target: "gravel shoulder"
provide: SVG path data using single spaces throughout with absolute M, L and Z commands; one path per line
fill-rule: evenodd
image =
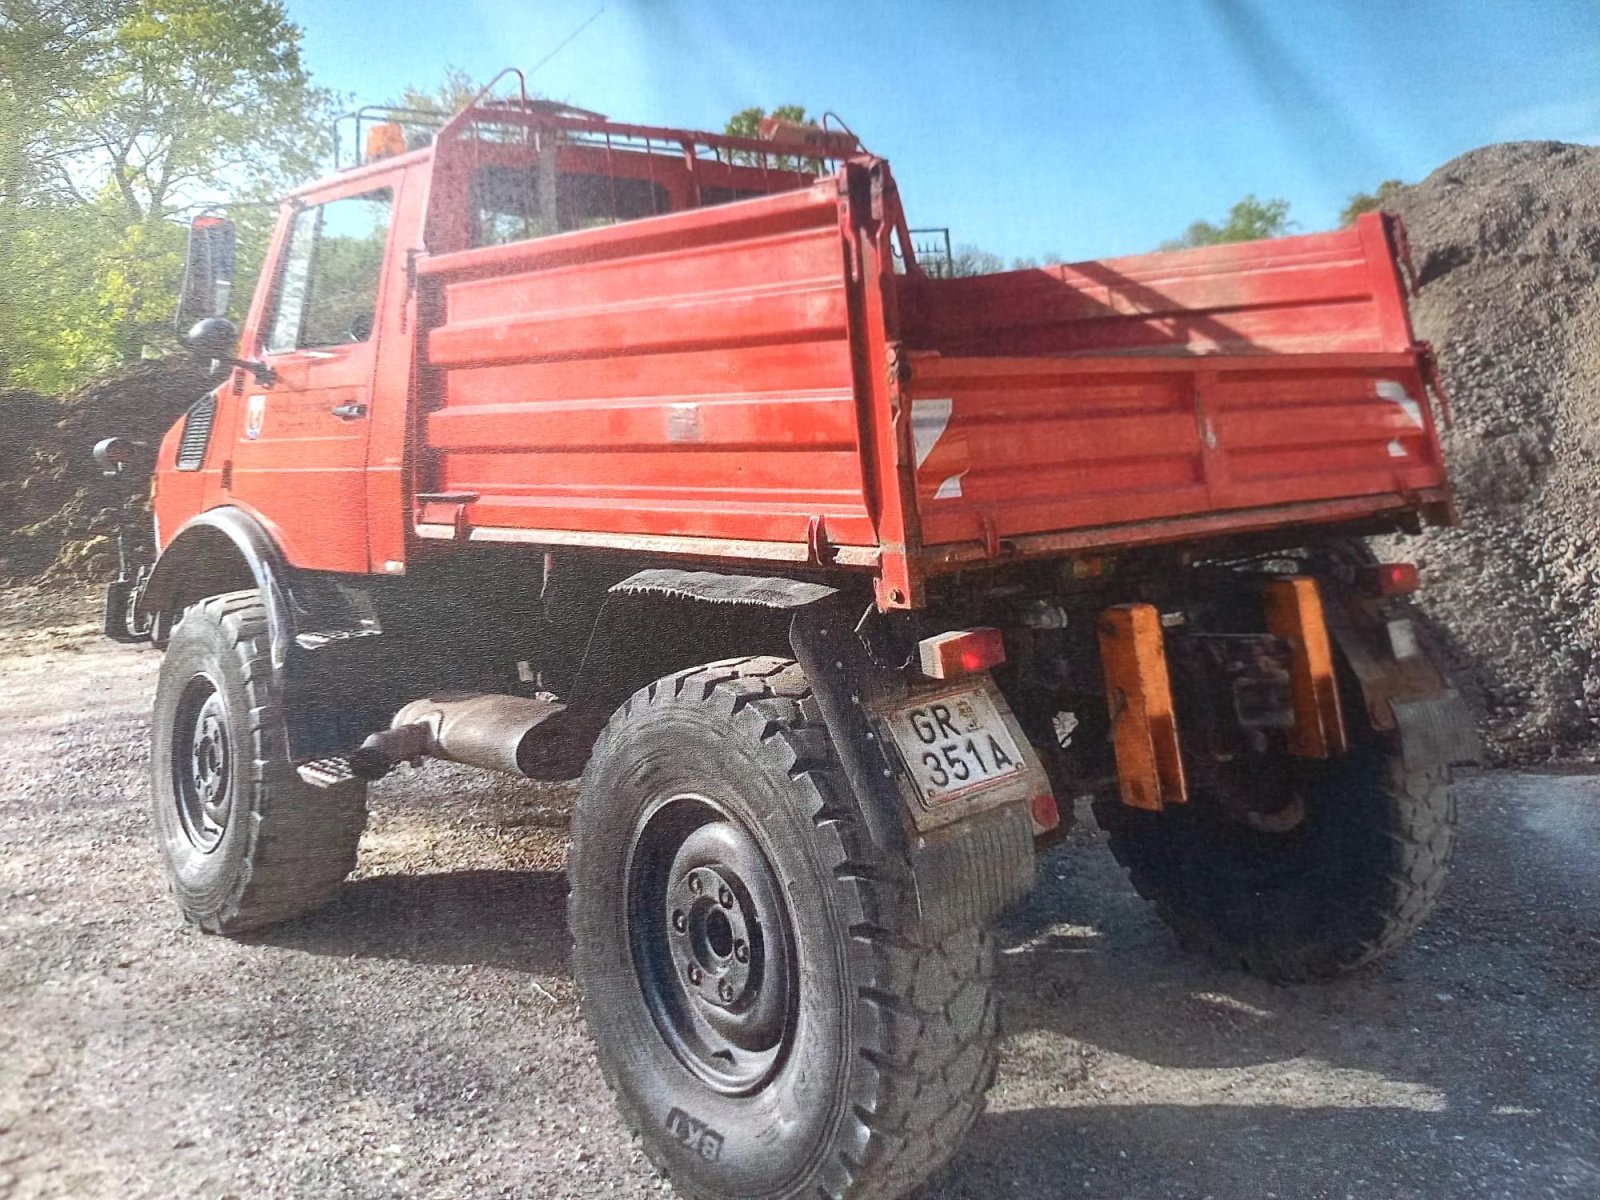
M 144 814 L 148 702 L 159 658 L 99 640 L 72 602 L 50 611 L 15 595 L 0 604 L 0 956 L 0 1197 L 659 1196 L 661 1192 L 615 1117 L 574 1004 L 562 910 L 569 788 L 508 782 L 436 764 L 375 787 L 359 873 L 327 911 L 243 943 L 187 931 L 165 897 Z M 1002 962 L 1008 1038 L 989 1113 L 953 1164 L 926 1191 L 932 1197 L 1238 1198 L 1283 1197 L 1594 1197 L 1600 1179 L 1600 778 L 1490 772 L 1464 782 L 1458 871 L 1437 918 L 1396 959 L 1332 987 L 1283 990 L 1186 958 L 1122 880 L 1091 823 L 1041 863 L 1042 888 L 1007 924 Z

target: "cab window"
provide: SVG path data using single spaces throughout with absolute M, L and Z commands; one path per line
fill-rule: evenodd
M 382 189 L 305 208 L 294 217 L 280 272 L 276 310 L 269 329 L 266 350 L 271 353 L 368 341 L 373 329 L 379 282 L 393 205 L 391 189 Z
M 670 195 L 662 184 L 643 179 L 582 173 L 562 173 L 556 177 L 553 221 L 540 188 L 540 175 L 538 167 L 484 166 L 475 173 L 472 186 L 473 246 L 478 247 L 538 238 L 554 233 L 638 219 L 671 210 Z

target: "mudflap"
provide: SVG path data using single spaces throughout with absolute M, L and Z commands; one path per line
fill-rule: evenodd
M 1370 725 L 1380 733 L 1397 738 L 1405 766 L 1411 770 L 1479 764 L 1484 758 L 1481 740 L 1467 704 L 1422 647 L 1414 627 L 1412 610 L 1401 602 L 1362 598 L 1343 588 L 1329 588 L 1326 616 L 1329 633 L 1355 676 Z
M 1388 701 L 1397 725 L 1404 765 L 1410 770 L 1423 769 L 1436 765 L 1457 766 L 1470 765 L 1482 762 L 1483 748 L 1469 708 L 1458 692 L 1450 687 L 1435 695 L 1417 698 L 1394 698 Z
M 1045 769 L 987 674 L 971 676 L 973 689 L 987 691 L 1026 760 L 1016 772 L 962 801 L 958 818 L 927 813 L 887 730 L 884 715 L 916 698 L 918 678 L 904 668 L 876 663 L 847 612 L 838 604 L 821 603 L 798 610 L 791 624 L 791 643 L 829 729 L 843 768 L 862 805 L 870 837 L 889 857 L 907 864 L 915 894 L 920 936 L 934 942 L 964 928 L 983 927 L 1031 889 L 1035 878 L 1033 798 L 1051 792 Z

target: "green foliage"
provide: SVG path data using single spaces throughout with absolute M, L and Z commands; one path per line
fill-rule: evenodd
M 1279 237 L 1291 232 L 1295 224 L 1289 217 L 1290 203 L 1285 199 L 1260 200 L 1252 194 L 1234 204 L 1222 224 L 1201 220 L 1194 221 L 1181 237 L 1161 244 L 1164 250 L 1178 249 Z
M 1340 214 L 1340 228 L 1347 228 L 1353 226 L 1359 216 L 1367 212 L 1383 210 L 1394 202 L 1405 187 L 1402 181 L 1394 178 L 1380 183 L 1375 193 L 1357 193 L 1351 196 Z
M 313 85 L 299 59 L 300 32 L 275 0 L 6 0 L 0 15 L 0 246 L 0 382 L 54 391 L 71 387 L 99 369 L 171 343 L 170 320 L 181 270 L 187 215 L 210 201 L 264 199 L 311 175 L 323 159 L 331 94 Z M 233 214 L 241 227 L 241 275 L 234 294 L 247 297 L 261 248 L 250 242 L 270 220 L 266 212 L 246 209 Z
M 450 116 L 465 108 L 485 87 L 462 68 L 452 65 L 446 67 L 443 80 L 431 90 L 408 85 L 392 103 L 397 107 Z
M 726 123 L 724 131 L 725 135 L 754 139 L 760 138 L 760 122 L 769 116 L 802 124 L 817 126 L 817 121 L 808 117 L 804 106 L 790 104 L 777 106 L 769 111 L 758 106 L 747 108 L 736 113 Z M 791 170 L 802 169 L 804 165 L 801 160 L 788 156 L 778 156 L 769 163 L 774 169 Z M 747 151 L 733 151 L 731 157 L 732 162 L 747 165 L 759 165 L 762 157 L 759 153 Z

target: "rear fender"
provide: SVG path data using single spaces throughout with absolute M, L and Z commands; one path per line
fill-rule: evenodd
M 916 682 L 905 669 L 875 662 L 843 603 L 819 603 L 797 610 L 791 623 L 791 644 L 807 678 L 844 770 L 861 805 L 870 837 L 883 852 L 909 866 L 922 935 L 932 941 L 964 927 L 983 926 L 1031 888 L 1035 875 L 1032 800 L 1051 791 L 1045 770 L 987 671 L 970 677 L 973 686 L 987 691 L 1025 758 L 1022 768 L 1007 780 L 989 785 L 962 806 L 960 818 L 949 822 L 924 812 L 882 717 L 892 709 L 913 699 Z
M 1411 609 L 1393 601 L 1367 600 L 1340 586 L 1325 587 L 1327 624 L 1330 636 L 1354 674 L 1370 726 L 1379 732 L 1398 738 L 1404 763 L 1410 769 L 1473 764 L 1483 761 L 1483 750 L 1470 709 L 1436 663 L 1431 660 L 1418 638 Z

